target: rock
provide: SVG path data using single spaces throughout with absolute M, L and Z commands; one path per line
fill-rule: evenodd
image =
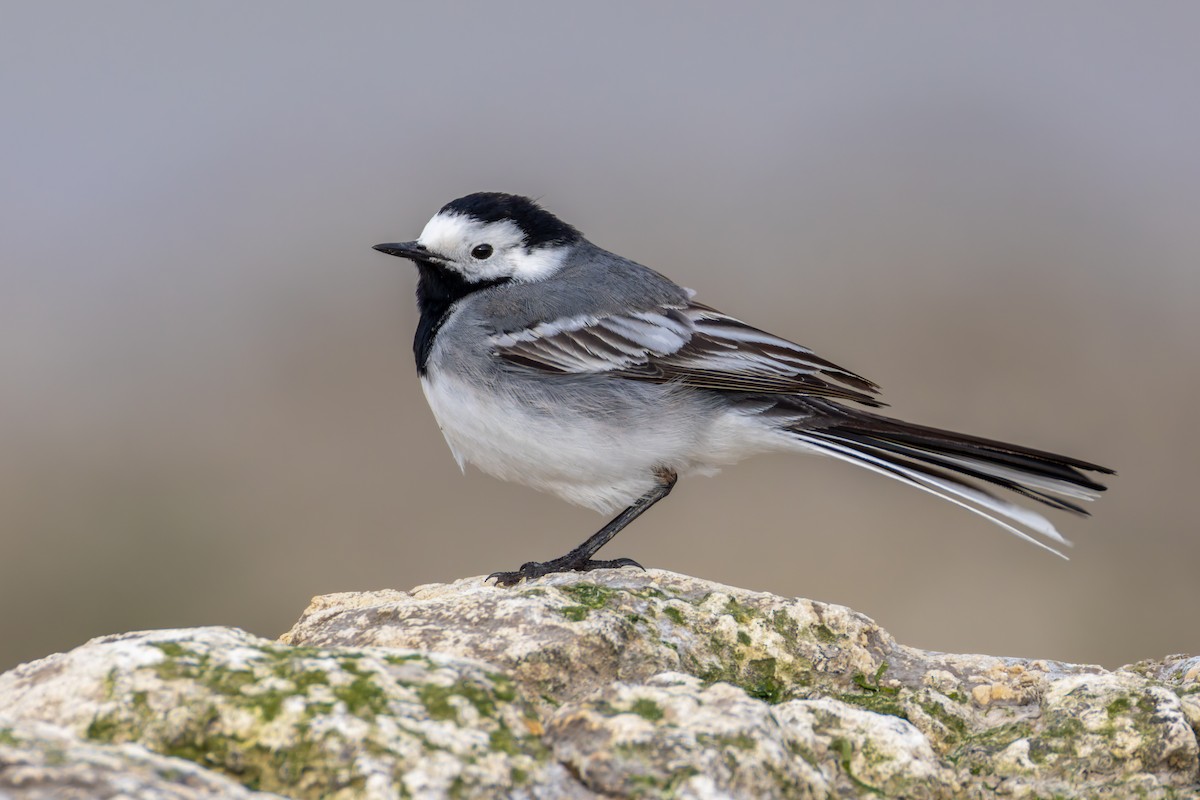
M 38 723 L 11 724 L 0 715 L 0 797 L 4 800 L 97 800 L 111 798 L 139 798 L 147 800 L 270 800 L 280 796 L 248 790 L 236 782 L 186 760 L 160 756 L 139 745 L 106 745 L 87 742 L 60 728 Z
M 94 742 L 136 742 L 158 753 L 187 759 L 230 776 L 248 786 L 296 797 L 343 797 L 446 796 L 452 791 L 485 796 L 523 784 L 562 785 L 555 797 L 590 796 L 572 781 L 562 766 L 549 759 L 539 720 L 508 677 L 483 662 L 433 653 L 365 648 L 351 650 L 285 646 L 230 628 L 204 628 L 129 634 L 99 638 L 71 652 L 24 665 L 0 677 L 0 705 L 16 720 L 51 720 Z
M 741 590 L 667 572 L 622 570 L 548 577 L 505 590 L 477 578 L 412 590 L 321 596 L 278 643 L 220 627 L 101 637 L 73 651 L 19 667 L 0 677 L 0 704 L 13 737 L 39 722 L 63 726 L 78 738 L 72 746 L 104 753 L 132 746 L 190 761 L 250 788 L 298 798 L 482 797 L 555 798 L 626 797 L 742 798 L 845 797 L 1200 797 L 1200 659 L 1177 656 L 1114 670 L 1055 662 L 927 652 L 902 646 L 869 619 L 843 607 Z

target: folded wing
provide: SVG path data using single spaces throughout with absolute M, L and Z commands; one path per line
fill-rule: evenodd
M 673 382 L 709 390 L 762 394 L 800 395 L 848 400 L 876 407 L 884 404 L 873 396 L 879 391 L 874 383 L 814 354 L 810 349 L 763 331 L 702 304 L 691 302 L 677 306 L 661 306 L 648 310 L 600 316 L 581 315 L 544 322 L 528 328 L 495 334 L 490 341 L 497 356 L 511 363 L 552 373 L 606 373 L 634 380 Z

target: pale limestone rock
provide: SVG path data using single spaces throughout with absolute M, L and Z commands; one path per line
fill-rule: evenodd
M 670 573 L 624 570 L 552 576 L 504 590 L 477 578 L 400 590 L 318 597 L 280 644 L 221 628 L 153 632 L 105 638 L 0 675 L 0 706 L 22 726 L 38 720 L 67 726 L 76 736 L 103 743 L 134 742 L 159 753 L 184 757 L 247 785 L 299 798 L 579 797 L 811 798 L 1200 797 L 1197 723 L 1200 718 L 1200 657 L 1174 656 L 1117 670 L 1047 661 L 927 652 L 900 645 L 868 618 L 843 607 L 752 592 Z
M 591 797 L 548 757 L 540 722 L 508 678 L 483 662 L 438 654 L 370 648 L 347 650 L 284 646 L 231 628 L 156 631 L 99 638 L 73 651 L 23 665 L 0 677 L 0 706 L 16 721 L 53 721 L 81 737 L 105 743 L 135 742 L 159 753 L 186 758 L 253 786 L 293 797 L 340 798 L 444 797 L 455 792 L 486 796 L 507 791 L 514 796 Z M 532 790 L 538 785 L 553 788 L 548 795 Z
M 791 740 L 768 704 L 754 699 L 734 686 L 720 682 L 705 688 L 695 679 L 654 680 L 642 685 L 614 683 L 583 701 L 564 704 L 547 723 L 546 738 L 558 758 L 591 789 L 606 795 L 625 797 L 646 793 L 670 795 L 770 798 L 823 798 L 831 796 L 830 781 Z
M 816 675 L 849 691 L 856 687 L 852 676 L 873 674 L 880 664 L 878 655 L 896 648 L 894 641 L 868 618 L 843 607 L 747 591 L 667 572 L 626 570 L 597 573 L 590 576 L 554 575 L 506 590 L 475 579 L 417 588 L 411 595 L 396 592 L 318 597 L 282 641 L 320 646 L 363 646 L 402 647 L 468 656 L 512 669 L 514 678 L 534 696 L 560 701 L 576 698 L 616 680 L 637 683 L 663 671 L 683 671 L 708 680 L 727 680 L 768 701 L 811 696 L 809 685 Z
M 831 699 L 790 701 L 775 707 L 773 714 L 784 728 L 787 738 L 795 747 L 821 766 L 831 783 L 838 783 L 838 796 L 852 795 L 873 790 L 883 795 L 910 798 L 935 798 L 956 796 L 961 784 L 953 770 L 943 763 L 923 734 L 907 721 L 898 717 L 874 713 Z
M 64 729 L 41 723 L 18 723 L 0 715 L 0 800 L 280 800 L 278 795 L 250 791 L 237 783 L 189 761 L 158 755 L 136 744 L 108 745 L 83 741 Z

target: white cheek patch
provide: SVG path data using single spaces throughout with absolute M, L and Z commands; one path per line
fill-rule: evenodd
M 568 247 L 542 247 L 531 249 L 524 247 L 524 235 L 513 221 L 481 222 L 465 215 L 438 213 L 427 223 L 417 241 L 429 250 L 447 258 L 449 267 L 459 272 L 471 281 L 481 281 L 510 278 L 520 282 L 530 282 L 548 277 L 561 267 L 568 251 Z M 471 250 L 479 244 L 490 244 L 493 249 L 493 256 L 481 260 L 471 257 Z
M 566 257 L 569 248 L 564 246 L 542 247 L 531 250 L 520 248 L 507 254 L 512 276 L 516 280 L 522 282 L 529 282 L 539 280 L 550 276 L 560 269 Z

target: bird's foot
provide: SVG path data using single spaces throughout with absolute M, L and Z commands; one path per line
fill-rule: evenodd
M 486 580 L 495 579 L 497 586 L 514 586 L 522 580 L 529 580 L 553 573 L 577 571 L 582 572 L 600 569 L 613 569 L 630 566 L 645 570 L 642 565 L 630 558 L 621 558 L 610 560 L 581 559 L 566 556 L 546 562 L 526 562 L 517 571 L 495 572 L 489 575 Z

